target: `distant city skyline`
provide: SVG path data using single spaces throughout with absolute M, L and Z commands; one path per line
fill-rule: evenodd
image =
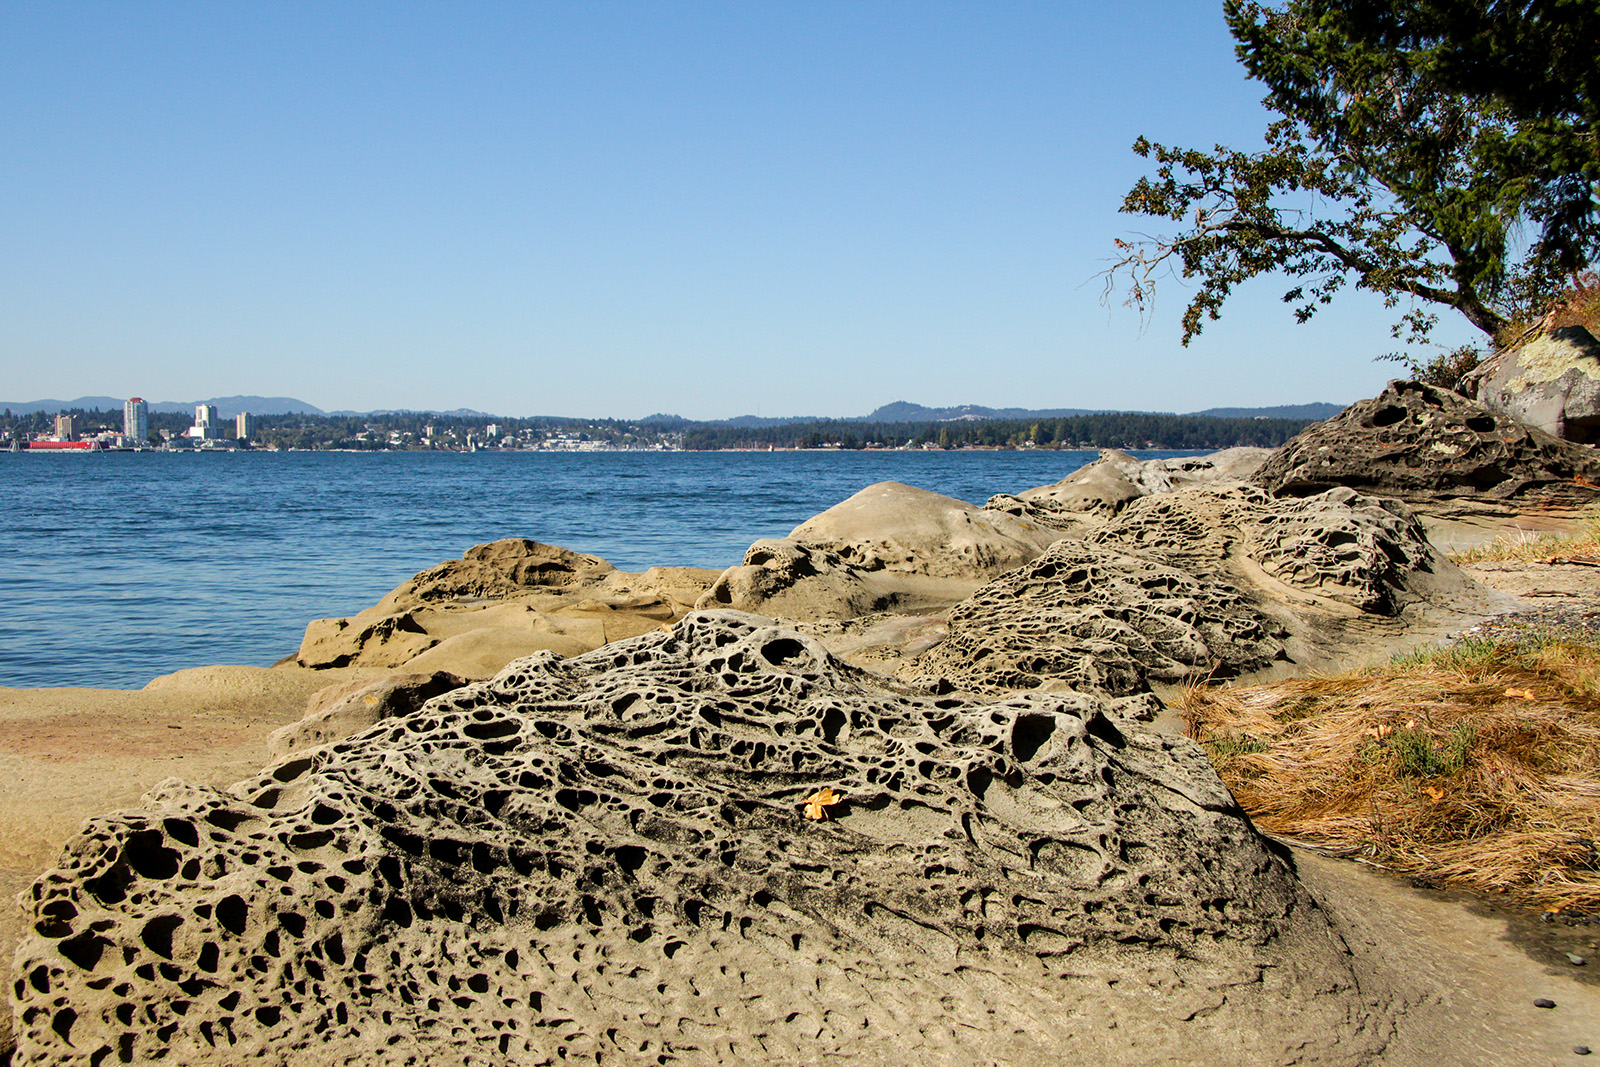
M 1127 309 L 1101 306 L 1097 273 L 1136 221 L 1115 209 L 1146 165 L 1128 150 L 1136 135 L 1196 147 L 1257 145 L 1267 116 L 1237 63 L 1217 5 L 1158 0 L 1112 4 L 433 5 L 82 4 L 10 3 L 0 49 L 0 89 L 11 103 L 0 145 L 7 161 L 0 207 L 0 356 L 13 397 L 74 397 L 87 388 L 125 397 L 289 393 L 331 410 L 431 408 L 638 418 L 656 411 L 712 420 L 752 413 L 845 416 L 892 402 L 1176 411 L 1352 399 L 1375 394 L 1394 368 L 1372 358 L 1394 348 L 1379 301 L 1351 294 L 1299 328 L 1270 282 L 1247 286 L 1189 350 L 1177 345 L 1184 286 L 1169 283 L 1147 328 Z M 1472 340 L 1469 327 L 1449 323 L 1441 341 Z

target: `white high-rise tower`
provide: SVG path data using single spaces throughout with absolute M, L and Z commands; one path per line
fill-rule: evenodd
M 126 401 L 124 407 L 124 436 L 130 439 L 136 446 L 145 444 L 148 434 L 148 406 L 142 398 L 135 397 Z

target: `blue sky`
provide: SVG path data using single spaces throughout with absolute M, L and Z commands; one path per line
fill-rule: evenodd
M 0 3 L 0 396 L 10 400 L 104 394 L 175 400 L 234 394 L 292 395 L 324 408 L 470 407 L 507 415 L 858 415 L 887 402 L 1172 410 L 1355 399 L 1375 393 L 1395 368 L 1372 357 L 1394 347 L 1377 300 L 1346 299 L 1297 327 L 1269 281 L 1249 286 L 1189 349 L 1177 344 L 1182 285 L 1169 283 L 1147 328 L 1129 309 L 1101 306 L 1098 279 L 1116 237 L 1141 224 L 1115 210 L 1144 165 L 1128 149 L 1135 136 L 1202 146 L 1256 144 L 1267 115 L 1235 61 L 1217 3 L 1146 0 L 1106 3 Z

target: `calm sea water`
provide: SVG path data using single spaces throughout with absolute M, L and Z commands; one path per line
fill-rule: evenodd
M 270 664 L 296 650 L 308 620 L 365 609 L 414 573 L 494 538 L 526 537 L 601 556 L 626 571 L 658 564 L 724 567 L 738 562 L 750 541 L 777 536 L 869 484 L 893 479 L 980 504 L 991 495 L 1053 482 L 1095 457 L 1093 452 L 812 452 L 758 453 L 119 453 L 39 455 L 0 453 L 0 591 L 0 686 L 138 687 L 159 674 L 210 663 Z

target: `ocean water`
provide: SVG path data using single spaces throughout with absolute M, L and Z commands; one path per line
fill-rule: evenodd
M 0 452 L 0 686 L 140 687 L 155 676 L 187 667 L 220 663 L 268 665 L 296 651 L 308 620 L 362 611 L 419 570 L 458 556 L 471 545 L 505 537 L 526 537 L 603 557 L 625 571 L 659 565 L 730 566 L 759 537 L 782 537 L 797 524 L 873 483 L 892 479 L 980 504 L 991 496 L 1056 481 L 1096 457 L 1094 452 L 806 452 L 758 453 L 118 453 L 35 455 Z

